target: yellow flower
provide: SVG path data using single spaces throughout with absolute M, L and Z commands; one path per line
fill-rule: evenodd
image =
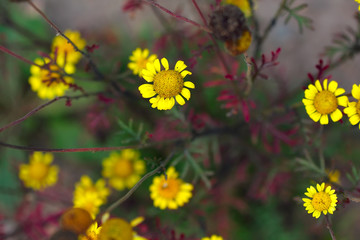
M 213 235 L 210 237 L 205 237 L 200 240 L 223 240 L 223 238 L 221 236 Z
M 354 83 L 352 90 L 352 95 L 356 100 L 357 98 L 357 102 L 349 102 L 347 107 L 344 109 L 344 113 L 346 113 L 349 118 L 350 123 L 353 125 L 354 125 L 358 124 L 360 121 L 360 84 L 359 86 L 355 84 Z M 359 123 L 359 128 L 360 128 L 360 124 Z
M 101 231 L 100 232 L 99 239 L 102 240 L 147 240 L 147 239 L 138 235 L 133 229 L 136 226 L 141 223 L 144 219 L 143 217 L 139 217 L 130 222 L 130 223 L 125 220 L 121 218 L 113 218 L 108 220 L 104 223 Z
M 333 183 L 340 184 L 340 174 L 339 170 L 333 170 L 331 171 L 327 170 L 327 171 L 329 182 Z
M 59 63 L 64 66 L 64 63 L 68 63 L 75 64 L 79 61 L 82 56 L 82 54 L 74 49 L 74 48 L 63 36 L 59 35 L 53 39 L 52 48 L 52 52 L 58 51 L 57 52 L 57 59 L 59 59 Z M 84 49 L 86 45 L 86 40 L 82 39 L 80 34 L 78 31 L 66 30 L 64 33 L 65 37 L 66 36 L 76 45 L 79 50 L 83 50 Z
M 104 159 L 103 164 L 103 169 L 102 174 L 105 178 L 109 178 L 109 184 L 117 190 L 122 190 L 126 188 L 131 188 L 140 180 L 141 176 L 145 171 L 145 165 L 144 161 L 140 159 L 140 154 L 138 151 L 130 149 L 126 149 L 118 153 L 113 151 L 108 158 Z
M 51 153 L 34 152 L 30 157 L 30 164 L 21 164 L 20 166 L 19 177 L 23 182 L 25 186 L 31 188 L 35 190 L 41 190 L 49 186 L 55 185 L 58 179 L 58 173 L 59 169 L 56 165 L 51 165 L 54 157 Z
M 147 63 L 150 62 L 152 63 L 157 57 L 156 53 L 149 56 L 149 50 L 147 49 L 141 50 L 141 48 L 137 48 L 131 53 L 133 54 L 129 57 L 130 63 L 128 63 L 128 68 L 133 71 L 133 74 L 142 77 L 142 70 L 147 68 L 146 67 Z
M 153 63 L 148 62 L 146 68 L 142 72 L 144 80 L 152 84 L 143 84 L 138 88 L 143 98 L 150 98 L 149 102 L 151 103 L 153 108 L 157 108 L 160 110 L 168 110 L 173 107 L 175 103 L 175 99 L 181 105 L 185 104 L 185 97 L 188 101 L 190 98 L 190 90 L 187 88 L 195 88 L 195 86 L 192 82 L 188 81 L 184 82 L 184 76 L 193 74 L 190 71 L 184 70 L 187 66 L 185 65 L 183 61 L 177 61 L 176 65 L 174 70 L 169 70 L 169 66 L 168 62 L 166 58 L 162 58 L 161 63 L 166 70 L 161 70 L 160 60 L 156 59 Z
M 101 230 L 102 227 L 101 226 L 99 227 L 97 222 L 94 222 L 87 230 L 85 235 L 79 235 L 78 240 L 98 240 L 99 234 Z
M 323 82 L 323 89 L 318 79 L 315 83 L 315 86 L 311 83 L 305 91 L 305 97 L 302 101 L 305 106 L 306 110 L 311 119 L 317 123 L 320 119 L 320 124 L 324 125 L 329 123 L 328 115 L 330 115 L 332 120 L 335 122 L 339 121 L 343 115 L 341 111 L 338 109 L 338 105 L 346 107 L 348 103 L 348 98 L 345 96 L 339 96 L 346 91 L 342 88 L 338 88 L 338 83 L 335 81 L 331 81 L 328 87 L 328 81 L 326 78 Z
M 31 75 L 29 79 L 29 82 L 33 91 L 36 92 L 41 99 L 51 99 L 55 97 L 63 96 L 65 92 L 69 87 L 69 84 L 74 83 L 74 79 L 64 74 L 71 74 L 75 72 L 75 67 L 70 64 L 66 64 L 65 66 L 61 67 L 56 63 L 52 60 L 48 58 L 38 58 L 33 62 L 40 66 L 32 65 L 30 69 Z
M 234 5 L 238 7 L 239 7 L 240 10 L 244 13 L 245 17 L 247 17 L 251 16 L 251 9 L 250 5 L 249 0 L 226 0 L 226 3 Z
M 322 212 L 325 216 L 328 213 L 333 214 L 333 212 L 337 209 L 335 209 L 337 201 L 337 195 L 335 194 L 335 190 L 331 190 L 331 186 L 327 186 L 325 190 L 325 183 L 320 184 L 322 185 L 317 184 L 316 189 L 312 186 L 308 187 L 306 193 L 304 194 L 310 198 L 301 198 L 304 202 L 304 206 L 310 215 L 312 212 L 312 216 L 316 218 L 319 218 Z
M 106 199 L 110 192 L 108 188 L 106 186 L 105 180 L 103 179 L 99 179 L 94 185 L 90 177 L 86 175 L 83 175 L 78 183 L 75 184 L 74 198 L 77 198 L 82 196 L 87 192 L 92 192 L 97 193 L 99 197 L 105 204 L 106 200 Z
M 93 219 L 94 218 L 95 218 L 99 211 L 100 206 L 103 205 L 104 201 L 100 198 L 97 192 L 87 191 L 82 195 L 78 195 L 74 196 L 73 200 L 74 208 L 80 208 L 84 209 L 89 212 Z
M 151 198 L 154 202 L 154 206 L 159 208 L 163 210 L 167 208 L 170 209 L 176 209 L 182 206 L 189 201 L 192 196 L 193 185 L 188 183 L 183 182 L 182 180 L 178 178 L 178 174 L 175 169 L 172 165 L 166 172 L 167 178 L 163 175 L 162 176 L 154 177 L 152 185 L 150 186 Z

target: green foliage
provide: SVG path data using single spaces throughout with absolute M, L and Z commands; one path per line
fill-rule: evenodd
M 299 32 L 302 33 L 304 27 L 309 29 L 312 30 L 313 28 L 311 19 L 305 16 L 299 15 L 301 14 L 297 13 L 306 8 L 307 8 L 308 5 L 304 3 L 294 7 L 295 6 L 291 6 L 294 4 L 295 0 L 287 0 L 283 8 L 287 13 L 288 14 L 285 20 L 285 24 L 286 24 L 292 19 L 294 19 L 297 23 L 299 28 Z

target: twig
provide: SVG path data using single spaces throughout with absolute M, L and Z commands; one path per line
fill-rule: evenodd
M 98 218 L 101 218 L 105 214 L 109 213 L 116 208 L 130 197 L 142 183 L 150 177 L 154 175 L 159 172 L 160 169 L 164 168 L 169 161 L 172 157 L 174 153 L 175 152 L 173 152 L 169 154 L 169 155 L 159 166 L 150 172 L 149 172 L 140 179 L 124 196 L 112 204 L 105 210 L 103 214 L 99 214 Z
M 27 1 L 31 7 L 33 7 L 35 11 L 37 11 L 44 19 L 56 32 L 67 40 L 73 47 L 73 48 L 87 58 L 89 62 L 88 63 L 90 67 L 94 70 L 94 72 L 99 79 L 105 79 L 104 75 L 101 73 L 93 61 L 90 55 L 87 53 L 79 49 L 74 42 L 67 37 L 43 12 L 30 0 L 27 0 Z
M 212 33 L 212 31 L 208 28 L 205 26 L 200 25 L 200 24 L 185 17 L 178 15 L 162 6 L 158 4 L 153 1 L 149 0 L 141 0 L 156 7 L 172 16 L 179 19 L 194 25 L 195 26 L 209 33 Z
M 17 58 L 22 61 L 31 65 L 34 65 L 39 67 L 39 68 L 43 67 L 39 65 L 19 55 L 6 48 L 5 47 L 0 45 L 0 51 L 2 51 L 8 54 Z
M 264 31 L 263 35 L 261 36 L 257 35 L 256 37 L 255 50 L 255 55 L 254 53 L 255 58 L 261 57 L 260 56 L 263 42 L 265 41 L 268 35 L 272 29 L 276 24 L 279 17 L 286 4 L 287 0 L 282 0 L 282 1 L 277 11 L 274 16 L 269 23 Z M 257 28 L 256 30 L 258 31 L 258 27 L 259 26 L 255 25 Z M 257 22 L 253 22 L 256 23 L 257 25 Z M 254 11 L 251 12 L 254 13 Z M 252 18 L 255 19 L 255 17 Z
M 65 96 L 57 97 L 50 101 L 35 108 L 22 117 L 0 128 L 0 133 L 5 130 L 22 122 L 28 118 L 33 115 L 37 112 L 49 105 L 59 100 L 64 99 L 78 99 L 84 97 L 88 97 L 90 96 L 100 94 L 98 93 L 93 93 L 89 94 L 84 94 L 76 96 Z
M 329 232 L 331 236 L 332 240 L 336 240 L 336 238 L 332 229 L 327 215 L 325 216 L 326 222 L 326 226 L 329 231 Z

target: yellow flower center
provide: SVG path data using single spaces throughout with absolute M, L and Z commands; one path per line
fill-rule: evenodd
M 165 180 L 164 178 L 162 181 L 159 188 L 159 195 L 162 197 L 169 199 L 174 199 L 180 190 L 181 180 L 177 179 L 173 179 L 172 178 Z
M 184 83 L 183 79 L 180 73 L 174 70 L 164 70 L 157 73 L 154 77 L 154 89 L 157 94 L 159 94 L 160 97 L 167 98 L 173 97 L 179 94 L 182 90 Z
M 29 174 L 32 179 L 37 180 L 41 180 L 45 179 L 48 174 L 49 170 L 49 166 L 46 164 L 40 162 L 36 162 L 31 164 L 30 163 L 29 170 Z
M 314 195 L 311 203 L 315 210 L 322 211 L 327 210 L 330 208 L 331 204 L 331 200 L 330 195 L 324 192 L 319 192 L 315 194 Z
M 133 173 L 133 165 L 131 161 L 129 160 L 128 160 L 125 159 L 117 161 L 117 162 L 114 167 L 114 171 L 115 175 L 121 178 L 125 178 L 129 176 Z
M 321 114 L 328 114 L 333 112 L 337 109 L 338 105 L 337 100 L 335 96 L 332 92 L 325 90 L 316 94 L 315 98 L 314 99 L 314 105 L 316 110 Z

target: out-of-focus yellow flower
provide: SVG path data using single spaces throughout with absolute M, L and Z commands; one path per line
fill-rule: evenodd
M 55 165 L 51 165 L 54 157 L 53 154 L 49 153 L 34 152 L 30 157 L 30 161 L 29 164 L 21 164 L 20 166 L 19 177 L 23 182 L 26 187 L 31 188 L 35 190 L 41 190 L 45 188 L 53 185 L 57 183 L 58 178 L 58 174 L 59 168 Z
M 149 102 L 152 104 L 152 108 L 156 108 L 159 110 L 169 110 L 175 105 L 175 101 L 181 105 L 185 104 L 185 99 L 189 100 L 191 95 L 189 88 L 195 88 L 195 84 L 189 81 L 184 82 L 185 76 L 193 74 L 190 71 L 184 70 L 187 66 L 183 63 L 185 62 L 178 60 L 173 71 L 169 69 L 169 64 L 166 58 L 162 58 L 161 63 L 165 70 L 161 70 L 160 60 L 156 59 L 153 63 L 147 63 L 146 69 L 142 70 L 143 77 L 149 84 L 143 84 L 138 88 L 143 98 L 150 98 Z
M 329 182 L 333 183 L 340 184 L 340 171 L 338 170 L 334 170 L 328 171 L 327 169 L 327 171 Z
M 344 113 L 346 113 L 349 118 L 350 123 L 353 125 L 359 124 L 359 125 L 359 129 L 360 129 L 360 125 L 359 123 L 360 121 L 360 85 L 358 85 L 354 84 L 352 88 L 352 96 L 358 101 L 353 102 L 349 102 L 347 107 L 344 109 Z
M 183 182 L 182 180 L 178 178 L 178 174 L 175 169 L 172 165 L 166 172 L 166 179 L 164 175 L 154 177 L 153 182 L 150 188 L 151 195 L 149 196 L 153 199 L 155 208 L 156 206 L 163 210 L 167 208 L 170 209 L 176 209 L 182 206 L 189 201 L 192 196 L 193 185 L 188 183 Z
M 78 195 L 74 196 L 73 201 L 74 208 L 80 208 L 84 209 L 91 214 L 92 218 L 95 218 L 99 211 L 100 206 L 103 205 L 104 201 L 100 198 L 97 192 L 87 191 L 82 195 Z
M 325 183 L 320 184 L 322 185 L 318 184 L 316 185 L 316 189 L 312 186 L 308 187 L 306 193 L 304 194 L 310 198 L 301 198 L 304 202 L 304 207 L 306 207 L 306 212 L 307 210 L 310 215 L 312 212 L 312 216 L 316 218 L 319 218 L 322 212 L 325 216 L 328 213 L 333 214 L 333 212 L 337 209 L 335 209 L 337 201 L 337 195 L 335 194 L 335 190 L 332 190 L 330 185 L 325 188 Z
M 355 0 L 355 2 L 358 2 L 356 3 L 360 4 L 360 0 Z M 359 5 L 358 9 L 360 12 L 360 5 Z
M 141 176 L 146 170 L 144 161 L 140 159 L 140 154 L 138 151 L 130 149 L 125 149 L 119 153 L 115 152 L 112 152 L 109 157 L 103 160 L 103 169 L 102 173 L 103 177 L 108 178 L 110 186 L 117 190 L 122 190 L 126 188 L 131 188 L 140 180 Z
M 243 53 L 247 51 L 251 44 L 252 38 L 251 34 L 249 30 L 244 30 L 242 34 L 239 38 L 234 40 L 232 39 L 226 41 L 225 44 L 226 47 L 232 55 L 236 56 Z
M 57 59 L 58 59 L 60 64 L 63 65 L 66 63 L 76 64 L 80 59 L 82 56 L 82 54 L 74 49 L 74 48 L 63 36 L 59 35 L 53 39 L 52 48 L 52 50 L 53 54 L 56 50 L 57 55 Z M 66 36 L 77 46 L 79 50 L 83 50 L 84 49 L 86 45 L 86 41 L 83 39 L 78 31 L 66 30 L 64 33 L 65 37 Z
M 78 240 L 97 240 L 99 239 L 99 235 L 102 227 L 97 225 L 99 224 L 96 222 L 95 222 L 88 228 L 85 234 L 79 235 L 79 236 Z
M 212 235 L 211 237 L 205 237 L 200 240 L 222 240 L 224 239 L 220 236 L 216 235 Z
M 104 179 L 100 179 L 94 184 L 89 176 L 85 175 L 83 175 L 78 183 L 75 184 L 74 198 L 76 198 L 80 197 L 88 192 L 92 192 L 96 193 L 103 202 L 106 203 L 106 199 L 110 192 L 110 191 L 106 186 L 105 180 Z
M 74 81 L 73 78 L 66 75 L 75 73 L 75 68 L 73 64 L 60 65 L 52 59 L 48 58 L 38 58 L 33 62 L 38 65 L 32 65 L 30 69 L 31 75 L 29 78 L 29 83 L 33 91 L 36 92 L 41 99 L 52 99 L 55 97 L 63 96 L 68 88 L 70 83 L 71 85 Z
M 133 71 L 133 74 L 142 77 L 142 70 L 145 69 L 148 62 L 153 62 L 157 57 L 156 53 L 149 56 L 149 51 L 146 47 L 143 51 L 141 48 L 137 48 L 131 53 L 133 54 L 129 57 L 130 63 L 128 63 L 128 68 Z

